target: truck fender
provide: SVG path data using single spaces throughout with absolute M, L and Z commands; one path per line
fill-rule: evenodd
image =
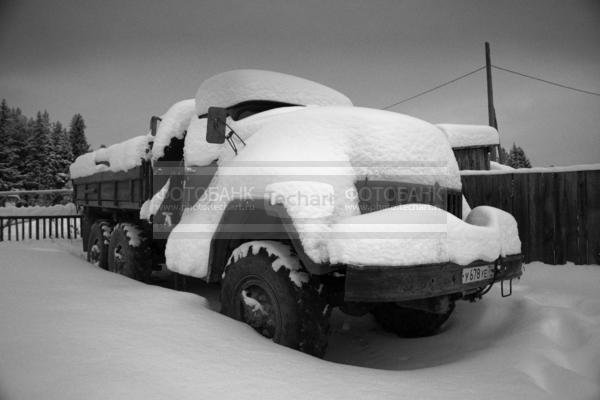
M 330 265 L 313 262 L 305 252 L 301 241 L 289 215 L 281 204 L 271 205 L 263 199 L 232 200 L 227 206 L 220 220 L 219 225 L 211 240 L 208 267 L 207 282 L 220 282 L 224 269 L 233 250 L 245 242 L 259 240 L 272 240 L 285 242 L 290 244 L 304 267 L 311 274 L 320 275 L 336 269 Z

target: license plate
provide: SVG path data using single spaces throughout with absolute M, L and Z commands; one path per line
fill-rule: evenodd
M 467 268 L 463 268 L 462 273 L 462 282 L 463 284 L 485 280 L 493 278 L 493 273 L 494 265 L 482 265 L 484 266 L 479 266 Z

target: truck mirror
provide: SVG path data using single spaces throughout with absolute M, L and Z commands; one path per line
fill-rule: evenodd
M 151 134 L 154 138 L 156 136 L 157 126 L 158 128 L 158 123 L 162 120 L 160 117 L 156 116 L 152 116 L 150 122 L 150 126 Z
M 216 144 L 221 144 L 225 142 L 226 134 L 226 120 L 228 113 L 226 109 L 217 107 L 210 107 L 208 110 L 207 121 L 207 125 L 206 142 Z

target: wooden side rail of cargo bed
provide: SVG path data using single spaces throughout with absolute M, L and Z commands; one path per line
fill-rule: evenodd
M 109 171 L 98 172 L 94 175 L 73 179 L 74 201 L 78 206 L 110 208 L 119 209 L 140 209 L 143 202 L 151 196 L 152 192 L 152 173 L 150 164 L 146 162 L 139 166 L 126 171 L 115 172 Z

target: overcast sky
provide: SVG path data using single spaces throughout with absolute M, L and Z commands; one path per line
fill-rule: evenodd
M 243 68 L 267 69 L 297 75 L 326 84 L 348 95 L 356 105 L 381 108 L 484 65 L 484 41 L 491 41 L 493 64 L 587 90 L 600 92 L 600 0 L 479 1 L 357 1 L 353 0 L 239 1 L 174 1 L 0 0 L 0 96 L 30 115 L 40 109 L 47 109 L 53 119 L 68 123 L 74 112 L 84 115 L 88 139 L 94 148 L 146 133 L 150 116 L 162 114 L 174 101 L 193 97 L 201 81 L 221 71 Z M 503 145 L 508 146 L 514 142 L 523 147 L 535 165 L 560 165 L 600 162 L 600 98 L 554 87 L 494 70 L 494 86 L 498 121 Z M 435 123 L 443 122 L 487 124 L 485 77 L 482 72 L 393 109 Z

